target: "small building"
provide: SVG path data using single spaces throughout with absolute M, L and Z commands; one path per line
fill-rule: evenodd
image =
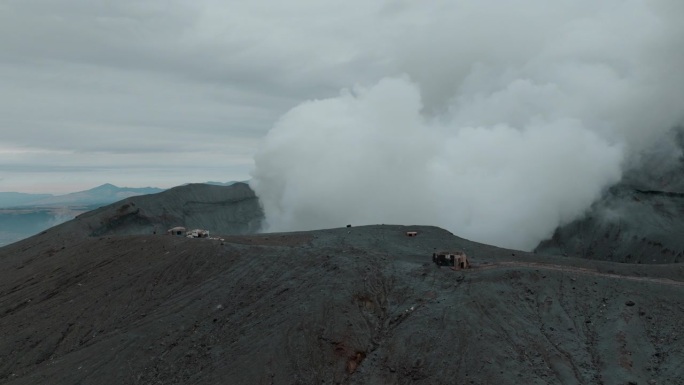
M 470 266 L 467 255 L 461 251 L 440 251 L 440 252 L 433 253 L 432 261 L 439 266 L 451 266 L 455 270 L 468 269 Z
M 455 256 L 454 267 L 452 267 L 456 270 L 466 269 L 470 267 L 470 263 L 469 262 L 466 254 L 462 252 L 458 252 Z
M 168 230 L 167 229 L 167 234 L 172 235 L 182 236 L 185 235 L 186 231 L 186 228 L 184 227 L 179 226 L 177 227 L 172 228 Z
M 409 237 L 413 237 L 417 236 L 418 233 L 415 231 L 408 231 L 404 234 Z
M 209 232 L 208 230 L 200 229 L 195 229 L 190 231 L 186 232 L 186 236 L 189 238 L 208 238 L 209 236 Z

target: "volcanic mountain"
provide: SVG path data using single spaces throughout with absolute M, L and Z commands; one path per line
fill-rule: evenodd
M 559 227 L 550 239 L 540 243 L 534 251 L 544 254 L 569 255 L 583 258 L 642 264 L 659 264 L 684 262 L 684 189 L 684 156 L 676 159 L 658 152 L 646 154 L 640 166 L 627 172 L 621 182 L 607 190 L 601 199 L 592 205 L 585 215 L 577 220 Z M 684 128 L 675 130 L 674 143 L 684 154 Z
M 148 196 L 131 198 L 94 211 L 35 236 L 0 249 L 0 384 L 575 384 L 684 384 L 684 267 L 680 264 L 656 265 L 623 264 L 566 257 L 545 256 L 494 247 L 465 240 L 437 227 L 378 225 L 291 233 L 245 234 L 257 228 L 261 215 L 256 198 L 245 184 L 227 187 L 191 185 Z M 473 267 L 458 271 L 432 264 L 432 253 L 441 250 L 465 251 Z M 194 239 L 169 235 L 160 230 L 177 225 L 206 228 L 225 235 L 214 239 Z
M 246 183 L 236 183 L 229 186 L 222 186 L 206 184 L 190 184 L 177 187 L 155 194 L 135 196 L 80 215 L 70 227 L 77 225 L 89 236 L 147 234 L 164 233 L 169 227 L 184 226 L 188 228 L 206 228 L 221 234 L 238 234 L 255 233 L 260 229 L 263 216 L 257 197 Z
M 105 184 L 92 189 L 63 195 L 37 194 L 30 194 L 10 192 L 0 192 L 0 247 L 36 234 L 42 231 L 71 219 L 78 215 L 103 205 L 112 203 L 128 197 L 146 194 L 151 194 L 163 191 L 162 189 L 148 187 L 142 188 L 119 187 L 109 184 Z

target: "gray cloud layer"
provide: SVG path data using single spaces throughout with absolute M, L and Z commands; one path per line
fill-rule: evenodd
M 543 1 L 489 2 L 464 0 L 429 3 L 392 2 L 377 15 L 374 39 L 359 44 L 382 53 L 386 76 L 343 91 L 339 96 L 303 103 L 283 116 L 269 133 L 256 158 L 253 185 L 262 199 L 271 230 L 289 230 L 371 223 L 411 223 L 440 225 L 470 239 L 527 250 L 551 233 L 557 225 L 576 219 L 610 185 L 619 181 L 624 170 L 640 163 L 644 151 L 673 151 L 674 147 L 659 148 L 670 129 L 684 122 L 684 76 L 676 69 L 684 67 L 684 30 L 679 16 L 684 15 L 684 3 L 675 1 Z M 676 150 L 665 156 L 681 156 Z
M 353 53 L 343 52 L 334 35 L 317 35 L 299 21 L 280 14 L 265 3 L 198 1 L 171 1 L 11 0 L 0 3 L 0 70 L 4 77 L 0 92 L 0 190 L 32 190 L 46 188 L 73 190 L 77 184 L 115 183 L 171 185 L 190 181 L 242 179 L 247 177 L 257 143 L 279 115 L 306 98 L 331 95 L 352 77 L 339 74 L 351 73 L 364 64 Z M 65 175 L 56 172 L 55 164 L 67 170 L 84 164 L 102 166 L 102 173 Z M 340 55 L 322 55 L 324 45 Z M 23 174 L 27 168 L 45 171 L 27 176 Z M 144 175 L 141 170 L 159 169 L 165 172 Z M 130 173 L 107 172 L 121 168 L 130 167 Z

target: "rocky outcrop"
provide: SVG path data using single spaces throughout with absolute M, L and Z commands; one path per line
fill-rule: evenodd
M 684 262 L 684 197 L 682 193 L 654 191 L 644 191 L 623 186 L 617 186 L 607 193 L 603 199 L 594 205 L 588 214 L 583 218 L 557 229 L 552 238 L 541 243 L 535 250 L 539 253 L 578 256 L 578 257 L 628 263 L 646 263 L 655 264 Z
M 644 155 L 639 167 L 629 170 L 620 183 L 606 191 L 602 198 L 592 206 L 582 218 L 557 228 L 551 238 L 542 242 L 536 247 L 535 252 L 548 255 L 565 255 L 627 263 L 646 264 L 655 264 L 684 262 L 684 160 L 671 157 L 671 152 L 663 153 L 656 150 L 652 153 Z M 684 129 L 673 130 L 673 140 L 671 144 L 684 150 Z
M 188 228 L 205 228 L 216 234 L 251 234 L 260 230 L 263 214 L 258 199 L 246 183 L 236 183 L 230 186 L 220 186 L 204 184 L 192 184 L 176 187 L 161 193 L 128 198 L 110 205 L 82 214 L 69 224 L 92 236 L 150 234 L 164 234 L 169 227 L 184 226 Z

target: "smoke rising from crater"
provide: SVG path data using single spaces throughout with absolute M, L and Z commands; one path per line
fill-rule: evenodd
M 256 157 L 252 184 L 264 207 L 269 231 L 296 230 L 378 223 L 439 225 L 465 238 L 507 247 L 531 249 L 558 226 L 579 217 L 605 188 L 619 181 L 625 170 L 639 163 L 644 150 L 651 151 L 671 128 L 683 122 L 684 104 L 684 52 L 680 47 L 684 35 L 678 15 L 684 15 L 683 3 L 672 1 L 563 1 L 550 4 L 533 0 L 492 7 L 477 1 L 443 2 L 439 7 L 417 4 L 386 10 L 376 28 L 383 33 L 369 42 L 359 41 L 359 46 L 381 53 L 387 75 L 372 82 L 353 86 L 334 97 L 304 102 L 283 115 L 270 131 Z M 662 151 L 677 151 L 670 146 Z

